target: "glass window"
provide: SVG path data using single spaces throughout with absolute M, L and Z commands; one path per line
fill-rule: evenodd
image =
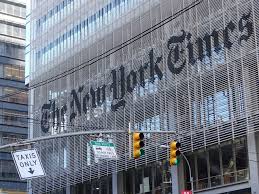
M 15 126 L 26 127 L 28 126 L 28 116 L 27 112 L 23 112 L 11 110 L 8 110 L 4 109 L 3 112 L 3 124 Z
M 16 6 L 13 6 L 14 10 L 14 15 L 16 16 L 20 16 L 21 14 L 20 7 Z
M 143 192 L 146 193 L 147 193 L 151 192 L 152 188 L 152 167 L 150 166 L 146 167 L 144 169 L 143 186 Z
M 155 169 L 154 178 L 154 182 L 155 190 L 160 191 L 161 191 L 163 184 L 162 186 L 163 180 L 163 174 L 167 173 L 166 172 L 166 169 L 165 171 L 164 166 L 162 162 L 157 162 L 155 165 L 154 171 Z
M 216 93 L 216 101 L 217 105 L 216 108 L 216 112 L 218 120 L 222 121 L 225 122 L 223 121 L 228 121 L 230 118 L 229 101 L 229 96 L 227 90 L 223 91 L 221 91 Z
M 142 169 L 143 168 L 137 168 L 139 169 L 135 169 L 135 191 L 136 193 L 140 193 L 142 192 L 143 184 Z
M 236 162 L 237 180 L 237 181 L 246 180 L 249 178 L 248 169 L 248 158 L 247 149 L 246 144 L 247 146 L 246 139 L 244 138 L 236 140 L 235 141 L 235 145 L 234 143 L 235 148 Z
M 234 182 L 235 180 L 234 176 L 235 166 L 233 153 L 233 149 L 232 144 L 228 143 L 229 144 L 224 145 L 221 147 L 222 157 L 223 172 L 224 184 L 226 184 Z
M 135 176 L 134 171 L 134 169 L 131 169 L 125 172 L 124 190 L 124 193 L 128 193 L 130 194 L 134 193 L 133 190 L 134 189 L 133 186 L 133 177 Z
M 192 170 L 192 175 L 194 179 L 194 189 L 197 190 L 203 189 L 209 187 L 214 187 L 219 185 L 231 183 L 250 179 L 249 178 L 248 162 L 247 145 L 246 138 L 241 138 L 234 141 L 235 142 L 229 141 L 221 144 L 221 146 L 213 146 L 207 149 L 207 151 L 203 150 L 199 150 L 191 155 L 187 156 L 189 162 Z M 188 167 L 185 162 L 185 170 L 186 188 L 191 189 L 189 178 L 189 174 Z
M 6 4 L 2 2 L 0 2 L 0 3 L 0 12 L 6 12 L 6 8 L 5 10 Z
M 19 177 L 16 170 L 15 165 L 13 161 L 1 160 L 0 163 L 0 175 L 1 179 L 8 180 L 18 180 L 19 178 Z
M 190 155 L 188 156 L 187 157 L 187 158 L 189 162 L 191 169 L 192 173 L 191 171 L 191 174 L 193 178 L 194 185 L 194 189 L 196 189 L 196 184 L 195 184 L 197 181 L 196 177 L 197 179 L 197 177 L 195 173 L 195 159 L 194 155 Z M 189 169 L 185 161 L 185 171 L 186 187 L 187 189 L 191 190 L 191 186 L 190 179 Z
M 210 182 L 212 187 L 215 186 L 220 185 L 221 183 L 221 174 L 220 161 L 219 148 L 220 147 L 216 146 L 209 149 L 209 156 L 210 172 Z
M 23 46 L 19 46 L 11 44 L 5 43 L 0 43 L 0 54 L 5 56 L 12 57 L 20 59 L 24 59 L 24 50 L 25 50 Z
M 197 186 L 198 188 L 196 189 L 204 189 L 208 187 L 208 175 L 207 158 L 207 153 L 203 151 L 200 151 L 197 155 L 197 163 L 198 179 Z
M 9 102 L 17 103 L 26 104 L 28 103 L 28 99 L 27 92 L 16 89 L 17 88 L 4 87 L 3 91 L 4 95 L 7 95 L 7 97 L 3 99 L 6 101 Z
M 27 137 L 26 135 L 18 134 L 6 133 L 2 133 L 1 145 L 9 144 L 14 143 L 18 141 L 20 141 L 26 139 Z
M 24 67 L 25 66 L 13 65 L 4 65 L 4 78 L 7 79 L 15 80 L 24 81 L 25 72 Z
M 208 96 L 204 98 L 204 109 L 206 124 L 209 125 L 213 124 L 215 120 L 214 104 L 215 98 L 214 100 L 214 95 L 210 95 L 212 96 Z

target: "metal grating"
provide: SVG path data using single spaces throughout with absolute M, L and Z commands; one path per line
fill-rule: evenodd
M 259 125 L 258 82 L 258 31 L 259 3 L 255 0 L 203 0 L 199 1 L 183 0 L 151 0 L 147 1 L 127 0 L 124 7 L 114 8 L 114 20 L 105 18 L 95 25 L 102 26 L 94 34 L 87 36 L 90 32 L 81 31 L 79 38 L 71 40 L 72 47 L 58 51 L 57 57 L 54 53 L 47 62 L 31 62 L 31 70 L 30 85 L 32 86 L 30 103 L 34 105 L 29 112 L 35 121 L 30 128 L 33 132 L 33 137 L 45 136 L 54 134 L 88 130 L 126 130 L 121 134 L 111 134 L 104 138 L 111 139 L 116 144 L 119 157 L 117 161 L 103 161 L 95 162 L 88 143 L 93 137 L 85 135 L 38 142 L 35 146 L 39 149 L 47 177 L 32 180 L 32 186 L 34 193 L 42 193 L 92 179 L 99 178 L 106 175 L 163 159 L 167 157 L 167 150 L 163 150 L 158 146 L 178 137 L 182 143 L 182 150 L 186 152 L 205 147 L 242 136 L 258 130 Z M 133 129 L 159 131 L 175 131 L 179 136 L 175 136 L 168 134 L 149 134 L 147 138 L 146 153 L 144 157 L 137 161 L 129 160 L 128 136 L 127 131 L 129 121 Z M 110 87 L 113 81 L 112 70 L 116 70 L 118 81 L 120 78 L 121 67 L 124 67 L 125 79 L 132 72 L 130 83 L 134 83 L 134 72 L 137 76 L 137 83 L 133 89 L 125 87 L 127 91 L 123 97 L 126 103 L 124 108 L 120 107 L 114 112 L 111 105 L 119 101 L 113 99 L 113 91 Z M 42 104 L 48 104 L 50 100 L 55 102 L 55 106 L 61 108 L 65 103 L 68 109 L 64 115 L 63 126 L 56 127 L 58 120 L 52 119 L 53 112 L 49 111 L 50 117 L 44 124 L 50 124 L 46 134 L 41 129 Z M 64 25 L 60 23 L 46 32 L 32 37 L 32 48 L 31 55 L 41 46 L 40 42 L 49 42 L 64 31 Z M 127 45 L 122 47 L 118 46 L 148 29 L 190 5 L 196 1 L 201 3 L 187 11 L 178 15 L 171 22 L 163 23 L 157 28 Z M 91 87 L 95 90 L 105 84 L 106 99 L 102 104 L 95 103 L 96 109 L 92 106 Z M 82 105 L 83 99 L 89 93 L 90 99 L 85 111 L 81 110 L 81 116 L 75 103 L 71 106 L 74 98 L 71 92 L 74 88 Z M 74 10 L 70 20 L 64 19 L 64 23 L 81 20 L 88 12 Z M 215 29 L 218 33 L 218 47 L 216 40 L 211 38 L 211 49 L 205 51 L 207 34 L 211 34 Z M 150 70 L 151 60 L 157 61 L 162 74 L 156 69 L 154 74 Z M 122 93 L 121 82 L 117 81 L 118 99 Z M 171 48 L 174 62 L 174 67 L 168 63 Z M 32 20 L 36 20 L 39 14 L 36 10 L 32 10 Z M 193 60 L 190 56 L 190 42 L 193 46 Z M 71 124 L 70 117 L 73 112 L 77 115 Z M 78 10 L 84 9 L 86 5 L 82 2 Z M 182 44 L 171 43 L 180 40 L 184 36 Z M 180 71 L 172 73 L 173 67 Z M 55 80 L 45 84 L 46 79 Z M 203 47 L 199 46 L 199 41 L 203 41 Z M 143 77 L 139 74 L 144 67 Z M 78 89 L 84 87 L 80 95 Z M 100 5 L 95 2 L 95 9 Z M 179 56 L 173 55 L 179 51 Z M 75 67 L 77 71 L 70 70 Z M 186 59 L 186 64 L 181 68 Z M 47 5 L 48 1 L 42 3 Z

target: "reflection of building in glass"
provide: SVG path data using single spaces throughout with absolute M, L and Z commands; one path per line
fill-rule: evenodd
M 31 1 L 27 26 L 29 30 L 27 34 L 28 48 L 26 55 L 26 81 L 31 87 L 30 115 L 37 120 L 30 127 L 30 138 L 82 131 L 107 130 L 126 131 L 120 134 L 111 133 L 107 134 L 73 136 L 40 142 L 39 146 L 48 177 L 32 181 L 32 190 L 40 193 L 63 188 L 62 192 L 110 193 L 115 190 L 119 193 L 169 193 L 172 189 L 172 182 L 176 177 L 171 176 L 168 164 L 168 150 L 159 147 L 174 139 L 181 140 L 182 150 L 190 160 L 196 192 L 224 193 L 237 191 L 250 193 L 258 190 L 259 181 L 253 168 L 259 169 L 256 155 L 252 155 L 249 150 L 256 150 L 256 138 L 254 134 L 258 126 L 258 90 L 257 43 L 256 32 L 258 27 L 255 20 L 258 5 L 254 2 L 215 0 L 197 1 L 148 0 L 150 1 L 136 0 L 85 1 L 74 0 L 46 1 Z M 111 141 L 115 144 L 119 161 L 95 160 L 89 143 L 93 138 L 102 141 Z M 145 155 L 136 161 L 130 158 L 130 153 L 128 132 L 129 122 L 132 130 L 146 131 Z M 178 180 L 180 189 L 189 188 L 190 184 L 183 158 L 179 166 Z M 176 135 L 162 133 L 158 134 L 149 133 L 153 131 L 161 132 L 166 131 L 175 132 Z
M 247 153 L 247 143 L 245 138 L 241 138 L 232 142 L 225 142 L 219 146 L 212 146 L 205 150 L 200 150 L 189 155 L 188 158 L 193 168 L 194 185 L 197 190 L 205 189 L 211 187 L 213 187 L 224 184 L 228 184 L 240 181 L 244 181 L 249 179 L 249 175 Z M 187 187 L 190 189 L 190 182 L 188 176 L 188 172 L 186 168 Z
M 7 0 L 9 1 L 0 1 L 0 103 L 0 145 L 10 144 L 27 138 L 28 120 L 28 110 L 27 105 L 28 101 L 27 97 L 27 93 L 24 82 L 25 72 L 25 60 L 24 56 L 25 50 L 25 16 L 26 14 L 25 1 Z M 27 188 L 25 181 L 21 181 L 17 172 L 10 153 L 10 150 L 0 150 L 0 193 L 15 193 L 20 194 L 25 193 Z

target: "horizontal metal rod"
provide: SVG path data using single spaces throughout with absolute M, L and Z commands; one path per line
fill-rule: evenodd
M 128 131 L 124 130 L 112 130 L 108 131 L 85 131 L 66 133 L 58 134 L 54 135 L 38 137 L 37 138 L 29 139 L 22 141 L 10 144 L 8 144 L 0 146 L 0 149 L 3 149 L 13 147 L 23 146 L 24 145 L 37 143 L 35 142 L 40 141 L 48 140 L 52 139 L 61 138 L 75 136 L 85 135 L 100 134 L 107 134 L 128 133 Z M 176 134 L 176 132 L 174 131 L 132 131 L 132 132 L 151 133 L 156 133 L 161 134 L 159 133 L 168 134 Z

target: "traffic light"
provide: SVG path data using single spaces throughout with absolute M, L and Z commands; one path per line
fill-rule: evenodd
M 133 155 L 134 159 L 136 159 L 143 155 L 144 155 L 144 151 L 143 148 L 145 144 L 144 143 L 144 134 L 142 133 L 134 132 L 133 135 Z
M 177 165 L 179 162 L 179 158 L 177 157 L 181 154 L 179 149 L 181 146 L 181 144 L 180 143 L 176 141 L 172 141 L 170 144 L 170 158 L 169 162 L 170 166 L 175 165 Z

